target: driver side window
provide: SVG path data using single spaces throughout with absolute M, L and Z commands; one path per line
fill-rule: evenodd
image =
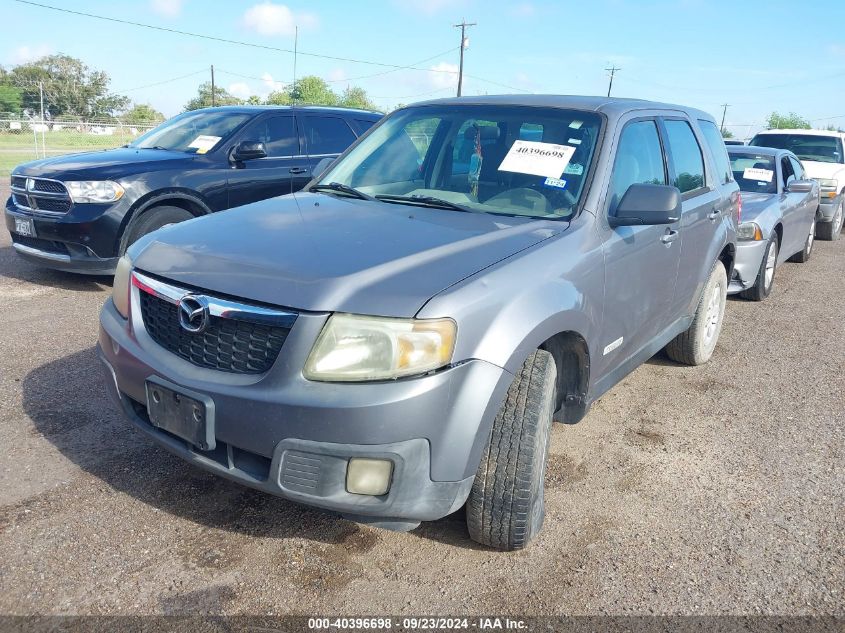
M 795 175 L 794 175 L 792 166 L 788 158 L 785 157 L 781 159 L 781 167 L 783 183 L 784 188 L 788 187 L 790 183 L 796 179 Z
M 666 174 L 664 160 L 655 120 L 642 120 L 627 124 L 620 137 L 608 192 L 608 214 L 614 216 L 619 203 L 630 185 L 639 183 L 652 184 L 666 184 Z

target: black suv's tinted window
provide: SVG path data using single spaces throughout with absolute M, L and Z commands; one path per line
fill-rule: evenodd
M 373 126 L 377 121 L 360 119 L 354 119 L 355 123 L 358 125 L 360 133 L 363 134 Z
M 341 118 L 331 117 L 308 116 L 304 118 L 304 131 L 306 139 L 307 150 L 310 155 L 335 154 L 343 152 L 356 138 L 353 132 L 345 120 Z
M 730 163 L 724 141 L 720 132 L 716 125 L 712 121 L 706 120 L 699 120 L 699 124 L 706 142 L 715 161 L 718 176 L 720 184 L 726 184 L 731 180 L 732 176 Z
M 630 123 L 623 129 L 619 142 L 608 195 L 609 203 L 609 212 L 612 216 L 630 185 L 639 183 L 652 184 L 666 184 L 663 156 L 655 121 L 646 120 Z
M 673 184 L 683 193 L 704 187 L 704 167 L 701 149 L 688 122 L 680 120 L 666 120 L 667 139 L 675 174 Z
M 297 135 L 295 120 L 293 116 L 274 116 L 255 123 L 248 128 L 242 137 L 246 140 L 253 140 L 263 142 L 268 156 L 272 157 L 291 156 L 300 154 L 298 133 Z

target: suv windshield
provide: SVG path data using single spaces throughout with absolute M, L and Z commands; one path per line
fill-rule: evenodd
M 806 134 L 767 134 L 763 133 L 755 136 L 749 144 L 752 145 L 791 150 L 799 159 L 803 160 L 832 163 L 844 163 L 842 143 L 838 137 Z
M 562 109 L 509 106 L 446 105 L 413 107 L 395 113 L 353 148 L 347 156 L 327 172 L 317 187 L 341 195 L 340 187 L 353 188 L 360 194 L 399 204 L 415 204 L 455 210 L 545 218 L 568 218 L 572 216 L 583 193 L 601 126 L 600 116 L 594 113 Z
M 194 111 L 184 113 L 169 120 L 141 136 L 129 145 L 129 147 L 159 149 L 203 154 L 214 148 L 220 140 L 226 137 L 253 115 L 242 113 L 219 111 Z
M 756 154 L 752 152 L 742 153 L 730 151 L 731 167 L 735 181 L 739 184 L 741 191 L 773 194 L 777 192 L 776 168 L 773 157 L 765 155 Z

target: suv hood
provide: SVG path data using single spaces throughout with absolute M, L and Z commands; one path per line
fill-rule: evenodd
M 535 220 L 342 198 L 320 194 L 298 194 L 264 201 L 161 229 L 136 243 L 129 251 L 137 268 L 189 286 L 246 299 L 301 310 L 324 312 L 346 312 L 382 316 L 413 317 L 430 297 L 473 274 L 568 228 L 568 222 Z
M 820 179 L 838 179 L 840 188 L 843 186 L 845 179 L 845 165 L 838 163 L 834 163 L 814 161 L 810 161 L 802 159 L 801 161 L 809 178 Z
M 14 170 L 14 174 L 27 176 L 51 178 L 59 180 L 85 179 L 96 180 L 116 179 L 134 173 L 153 170 L 159 164 L 180 160 L 189 161 L 193 160 L 193 154 L 164 150 L 126 148 L 119 148 L 108 150 L 55 156 L 22 164 Z

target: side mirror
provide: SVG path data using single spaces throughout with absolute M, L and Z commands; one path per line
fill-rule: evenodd
M 327 157 L 320 160 L 313 169 L 312 173 L 315 179 L 319 179 L 326 170 L 332 165 L 336 158 Z
M 231 156 L 232 160 L 237 161 L 243 161 L 267 157 L 266 150 L 263 142 L 246 140 L 240 142 L 232 149 Z
M 682 208 L 681 194 L 678 188 L 672 186 L 637 183 L 629 187 L 617 207 L 615 215 L 608 218 L 610 227 L 642 225 L 658 225 L 675 223 L 680 219 Z
M 814 181 L 808 180 L 795 180 L 790 182 L 786 188 L 786 191 L 790 193 L 807 193 L 812 191 L 814 187 Z

